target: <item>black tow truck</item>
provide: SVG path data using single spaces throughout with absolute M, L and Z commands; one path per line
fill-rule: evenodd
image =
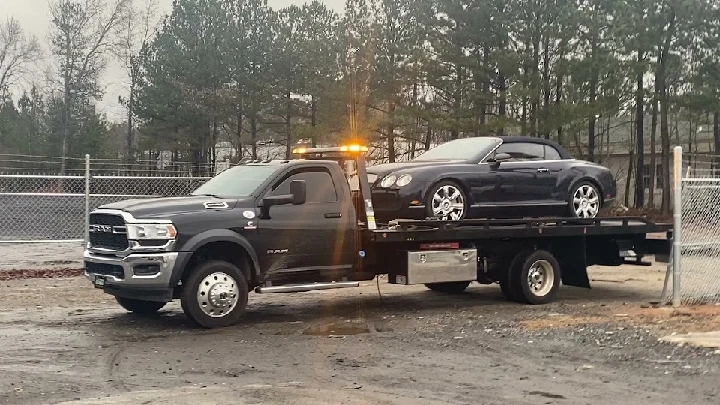
M 88 244 L 84 253 L 85 274 L 94 286 L 115 297 L 119 304 L 129 311 L 141 314 L 156 312 L 173 299 L 179 299 L 187 317 L 206 329 L 234 324 L 246 309 L 249 293 L 281 293 L 360 286 L 359 282 L 387 274 L 389 283 L 407 285 L 422 284 L 439 293 L 454 294 L 463 292 L 473 281 L 483 284 L 498 283 L 507 299 L 528 304 L 545 304 L 556 298 L 561 284 L 590 288 L 587 265 L 619 266 L 631 255 L 639 261 L 649 254 L 664 262 L 670 252 L 670 225 L 653 223 L 641 218 L 623 217 L 586 219 L 556 218 L 495 219 L 448 221 L 432 220 L 395 220 L 383 225 L 376 223 L 366 169 L 365 147 L 354 146 L 295 150 L 295 160 L 245 161 L 218 174 L 188 196 L 129 200 L 106 205 L 90 212 Z M 649 233 L 666 237 L 648 238 Z

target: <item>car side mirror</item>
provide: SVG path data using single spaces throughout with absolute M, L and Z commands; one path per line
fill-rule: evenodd
M 270 207 L 274 206 L 291 204 L 296 205 L 303 205 L 306 201 L 306 184 L 304 180 L 292 180 L 289 187 L 291 193 L 286 195 L 267 196 L 262 199 L 259 205 L 261 209 L 261 219 L 270 219 L 269 215 Z
M 499 167 L 502 162 L 511 160 L 512 158 L 511 154 L 505 153 L 497 153 L 494 157 L 487 160 L 491 167 L 495 168 Z

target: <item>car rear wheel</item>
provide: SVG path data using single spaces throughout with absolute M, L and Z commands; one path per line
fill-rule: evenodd
M 448 221 L 461 220 L 467 216 L 468 204 L 467 198 L 461 187 L 455 182 L 446 180 L 435 184 L 429 189 L 427 194 L 426 209 L 427 217 Z
M 569 207 L 570 215 L 576 218 L 593 218 L 597 217 L 601 209 L 601 196 L 596 186 L 589 182 L 580 182 L 571 189 L 571 193 L 569 197 Z

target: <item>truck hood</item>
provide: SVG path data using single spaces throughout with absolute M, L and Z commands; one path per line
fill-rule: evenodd
M 216 198 L 211 196 L 184 196 L 182 197 L 171 197 L 155 198 L 135 199 L 125 200 L 104 205 L 98 208 L 121 210 L 130 214 L 137 219 L 147 219 L 165 217 L 192 212 L 206 211 L 215 207 L 223 207 L 223 203 L 230 209 L 235 207 L 239 201 L 235 199 Z

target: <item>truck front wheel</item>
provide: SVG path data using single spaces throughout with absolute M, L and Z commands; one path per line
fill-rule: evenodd
M 115 297 L 118 304 L 128 311 L 140 315 L 146 315 L 155 313 L 165 306 L 167 304 L 164 302 L 148 301 L 132 299 L 121 297 Z
M 248 299 L 248 284 L 242 272 L 233 264 L 223 261 L 210 261 L 199 265 L 192 272 L 185 283 L 181 298 L 182 308 L 188 318 L 203 328 L 215 328 L 229 326 L 235 323 L 245 311 Z

